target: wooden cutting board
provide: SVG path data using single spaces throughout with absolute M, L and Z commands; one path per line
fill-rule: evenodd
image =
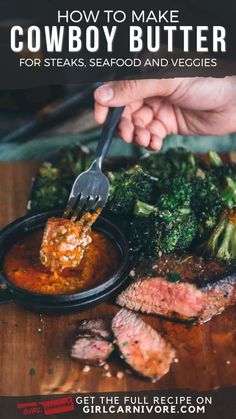
M 104 377 L 105 370 L 101 368 L 92 368 L 88 373 L 82 372 L 81 364 L 69 358 L 69 341 L 78 319 L 105 316 L 111 317 L 119 308 L 109 303 L 104 303 L 82 313 L 63 315 L 41 315 L 33 313 L 11 303 L 0 306 L 0 395 L 25 395 L 104 391 L 136 391 L 172 388 L 186 388 L 203 390 L 236 385 L 236 312 L 235 307 L 228 309 L 221 315 L 201 326 L 193 326 L 175 323 L 152 316 L 142 317 L 169 340 L 176 347 L 177 357 L 171 368 L 170 372 L 155 384 L 133 375 L 126 374 L 124 364 L 118 359 L 114 358 L 110 364 L 111 377 Z M 0 163 L 0 228 L 25 213 L 27 200 L 31 185 L 31 178 L 37 171 L 39 164 L 26 162 Z M 124 378 L 119 380 L 115 377 L 118 371 L 125 372 Z M 231 153 L 230 159 L 236 161 L 236 153 Z

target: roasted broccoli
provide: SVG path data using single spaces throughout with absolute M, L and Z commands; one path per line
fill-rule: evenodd
M 224 205 L 220 190 L 218 186 L 216 178 L 212 175 L 206 172 L 203 177 L 196 177 L 191 181 L 192 187 L 192 191 L 191 206 L 196 216 L 198 224 L 197 235 L 198 238 L 202 238 L 208 235 L 210 231 L 214 228 L 217 222 L 219 214 L 222 209 Z
M 172 175 L 172 166 L 171 164 L 167 159 L 165 154 L 158 154 L 154 153 L 156 154 L 147 154 L 142 157 L 139 162 L 140 166 L 144 169 L 143 170 L 152 176 L 158 178 L 159 183 L 160 187 L 165 186 L 169 183 L 169 180 Z
M 217 224 L 219 219 L 220 214 L 224 208 L 230 208 L 236 204 L 236 165 L 232 164 L 224 164 L 219 155 L 215 151 L 210 151 L 208 154 L 209 161 L 211 167 L 209 171 L 204 173 L 202 177 L 195 177 L 192 181 L 192 186 L 193 192 L 191 204 L 196 216 L 198 224 L 197 237 L 200 239 L 206 239 Z
M 91 151 L 87 147 L 79 145 L 80 144 L 76 144 L 70 147 L 62 147 L 51 160 L 54 166 L 60 170 L 62 176 L 69 176 L 75 178 L 79 174 L 84 171 L 88 169 L 92 162 L 93 158 Z
M 124 215 L 133 213 L 134 206 L 137 200 L 141 200 L 148 203 L 151 201 L 153 192 L 153 186 L 156 181 L 144 172 L 140 166 L 137 165 L 126 171 L 122 171 L 117 173 L 111 173 L 109 176 L 111 186 L 110 190 L 107 204 L 106 209 L 112 213 L 117 214 L 124 214 Z
M 235 206 L 236 206 L 236 181 L 233 181 L 231 178 L 227 177 L 226 180 L 226 186 L 222 193 L 221 192 L 221 197 L 224 203 L 224 204 L 227 208 L 231 208 Z
M 186 179 L 190 179 L 194 177 L 196 174 L 198 166 L 198 162 L 196 158 L 193 153 L 185 149 L 186 148 L 178 148 L 170 149 L 166 152 L 166 156 L 173 168 L 174 172 L 173 174 L 177 174 L 176 175 L 185 177 Z
M 48 164 L 40 169 L 39 175 L 36 179 L 30 197 L 28 204 L 28 210 L 33 213 L 36 212 L 48 211 L 57 209 L 61 209 L 65 208 L 69 194 L 72 180 L 67 178 L 60 177 L 60 173 L 58 169 L 54 167 L 50 164 Z
M 236 207 L 229 209 L 225 209 L 222 213 L 218 223 L 214 229 L 209 239 L 204 244 L 201 248 L 206 255 L 218 258 L 227 260 L 236 259 Z
M 164 188 L 163 192 L 159 196 L 156 201 L 156 205 L 161 212 L 170 211 L 172 212 L 176 210 L 177 211 L 184 207 L 189 207 L 190 205 L 192 194 L 192 187 L 190 182 L 185 179 L 181 177 L 177 177 L 169 181 L 168 187 Z
M 192 153 L 182 148 L 168 150 L 165 154 L 153 154 L 139 158 L 139 164 L 130 168 L 124 168 L 107 173 L 111 186 L 107 203 L 102 213 L 120 227 L 130 239 L 131 247 L 136 255 L 143 255 L 149 257 L 154 257 L 162 254 L 189 248 L 192 244 L 201 246 L 205 254 L 229 260 L 236 257 L 236 164 L 224 164 L 218 154 L 214 152 L 209 152 L 209 165 L 203 169 L 198 160 Z M 74 147 L 67 150 L 62 150 L 50 164 L 44 165 L 34 183 L 29 202 L 29 211 L 34 212 L 65 208 L 72 184 L 76 175 L 87 168 L 91 162 L 91 154 L 80 147 Z
M 149 257 L 159 256 L 164 253 L 169 253 L 173 251 L 189 247 L 195 236 L 196 230 L 196 219 L 194 214 L 190 207 L 181 208 L 177 211 L 169 212 L 166 218 L 166 214 L 158 209 L 160 208 L 138 201 L 135 207 L 135 218 L 132 224 L 130 237 L 131 247 L 134 253 L 138 255 L 142 254 Z
M 224 164 L 221 158 L 216 152 L 210 151 L 208 154 L 209 159 L 210 163 L 210 172 L 214 175 L 217 180 L 220 187 L 224 187 L 227 186 L 227 178 L 231 178 L 234 181 L 236 181 L 236 163 L 226 163 Z
M 34 213 L 43 211 L 61 209 L 65 209 L 67 201 L 73 182 L 77 174 L 86 169 L 87 169 L 91 162 L 91 153 L 86 147 L 82 147 L 79 145 L 75 145 L 71 147 L 64 147 L 56 153 L 49 163 L 44 164 L 34 182 L 29 199 L 28 206 L 29 211 Z
M 175 149 L 170 149 L 164 154 L 151 154 L 143 156 L 140 160 L 140 164 L 146 172 L 153 176 L 157 177 L 161 183 L 161 184 L 165 185 L 171 178 L 178 176 L 183 177 L 188 180 L 189 180 L 195 176 L 198 168 L 198 162 L 196 158 L 193 153 L 183 148 L 173 148 Z

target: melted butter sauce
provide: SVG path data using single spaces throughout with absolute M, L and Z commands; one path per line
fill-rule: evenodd
M 99 285 L 107 280 L 116 270 L 119 264 L 119 255 L 118 250 L 112 241 L 101 232 L 92 231 L 92 241 L 86 250 L 83 258 L 78 268 L 72 269 L 66 269 L 61 272 L 52 273 L 40 263 L 39 254 L 42 239 L 43 231 L 37 231 L 26 236 L 19 241 L 10 249 L 5 258 L 4 265 L 4 270 L 7 277 L 18 287 L 43 294 L 68 294 L 86 290 Z

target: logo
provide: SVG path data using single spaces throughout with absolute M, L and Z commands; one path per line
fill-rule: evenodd
M 17 409 L 21 410 L 22 414 L 26 416 L 26 415 L 41 414 L 48 415 L 52 415 L 56 414 L 63 413 L 75 410 L 75 407 L 74 402 L 72 397 L 68 396 L 69 397 L 64 397 L 62 398 L 36 402 L 22 403 L 17 404 Z

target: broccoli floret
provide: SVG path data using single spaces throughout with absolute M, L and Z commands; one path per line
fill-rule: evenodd
M 193 211 L 191 210 L 187 211 L 182 210 L 182 212 L 180 212 L 179 219 L 179 226 L 178 231 L 179 229 L 178 243 L 176 249 L 179 250 L 183 250 L 189 248 L 196 236 L 197 228 L 197 222 L 196 217 Z
M 90 150 L 86 147 L 77 144 L 70 147 L 62 147 L 56 154 L 52 160 L 53 165 L 58 168 L 62 176 L 70 176 L 74 178 L 81 173 L 89 168 L 93 161 L 93 157 Z
M 111 186 L 110 190 L 107 204 L 106 209 L 115 214 L 124 214 L 124 215 L 133 213 L 134 207 L 137 200 L 141 200 L 148 203 L 151 201 L 153 192 L 153 183 L 155 183 L 155 180 L 145 173 L 140 166 L 136 165 L 129 170 L 111 174 L 109 176 Z
M 193 153 L 185 149 L 180 147 L 180 148 L 169 149 L 166 153 L 166 157 L 170 162 L 171 163 L 175 173 L 186 178 L 186 179 L 190 179 L 196 175 L 198 164 L 197 160 Z
M 192 207 L 196 215 L 198 223 L 198 230 L 197 237 L 203 239 L 207 237 L 217 224 L 221 212 L 225 207 L 230 208 L 236 204 L 236 165 L 232 163 L 230 164 L 224 164 L 220 156 L 214 151 L 210 151 L 208 154 L 210 165 L 210 172 L 205 172 L 203 177 L 197 177 L 192 180 L 193 193 L 192 202 Z
M 211 170 L 211 172 L 216 178 L 218 182 L 219 186 L 219 187 L 224 188 L 227 184 L 227 178 L 231 178 L 234 181 L 236 181 L 236 164 L 234 163 L 228 163 L 221 166 L 215 167 L 215 168 Z
M 147 154 L 142 157 L 139 162 L 140 166 L 144 169 L 143 170 L 152 176 L 158 178 L 159 182 L 165 186 L 166 182 L 168 183 L 170 178 L 171 175 L 172 177 L 172 167 L 171 163 L 167 160 L 166 155 L 167 154 L 158 154 L 154 153 L 156 154 Z
M 196 174 L 198 167 L 198 162 L 196 158 L 193 153 L 181 147 L 177 148 L 170 149 L 164 154 L 151 154 L 147 155 L 140 159 L 140 163 L 144 170 L 149 173 L 149 174 L 158 178 L 160 182 L 164 184 L 168 183 L 169 179 L 177 176 L 183 177 L 188 180 L 192 179 Z
M 173 251 L 189 247 L 195 236 L 196 230 L 196 218 L 191 208 L 181 208 L 177 211 L 173 211 L 173 214 L 169 213 L 168 217 L 157 207 L 138 201 L 135 207 L 135 218 L 131 228 L 131 236 L 130 238 L 132 250 L 137 254 L 142 254 L 149 257 L 159 256 L 164 253 L 169 253 Z
M 198 239 L 206 239 L 217 224 L 222 210 L 226 208 L 231 208 L 236 205 L 236 183 L 230 178 L 226 178 L 226 188 L 220 188 L 215 177 L 211 174 L 207 173 L 204 178 L 195 178 L 192 182 L 193 196 L 192 194 L 191 204 L 196 216 L 198 224 L 197 235 Z
M 29 211 L 34 213 L 39 212 L 60 209 L 64 209 L 66 206 L 68 198 L 71 188 L 76 176 L 82 171 L 86 170 L 92 162 L 91 153 L 86 147 L 82 147 L 79 145 L 75 145 L 69 148 L 64 147 L 56 153 L 49 163 L 45 164 L 40 170 L 38 175 L 33 183 L 32 190 L 29 199 L 28 207 Z
M 153 256 L 181 249 L 186 249 L 191 243 L 195 236 L 197 227 L 196 218 L 193 211 L 190 206 L 192 193 L 192 188 L 190 183 L 183 178 L 174 178 L 170 184 L 166 191 L 161 194 L 157 200 L 155 206 L 143 202 L 137 201 L 135 208 L 135 219 L 131 231 L 131 239 L 133 250 L 134 248 L 137 254 L 141 252 L 147 256 Z
M 202 238 L 209 234 L 209 233 L 215 226 L 217 222 L 219 214 L 222 209 L 224 205 L 220 190 L 218 186 L 216 178 L 212 175 L 208 173 L 205 173 L 204 177 L 195 177 L 192 181 L 192 191 L 191 206 L 195 213 L 198 222 L 197 237 Z
M 203 177 L 195 177 L 192 181 L 193 196 L 192 196 L 191 205 L 195 213 L 198 223 L 198 228 L 197 235 L 198 239 L 206 239 L 217 224 L 218 222 L 221 211 L 225 208 L 230 208 L 236 204 L 236 165 L 232 164 L 224 165 L 219 155 L 215 152 L 212 151 L 208 153 L 211 169 L 209 172 L 205 172 Z
M 216 178 L 219 185 L 219 187 L 223 188 L 228 185 L 227 178 L 231 178 L 235 183 L 236 179 L 236 163 L 226 163 L 224 164 L 221 158 L 216 152 L 212 151 L 211 150 L 208 154 L 210 165 L 210 172 Z
M 29 211 L 33 213 L 36 212 L 48 211 L 58 209 L 64 209 L 66 205 L 70 191 L 72 181 L 73 180 L 61 177 L 58 169 L 49 165 L 40 168 L 39 176 L 35 180 L 28 204 Z
M 223 191 L 221 195 L 221 197 L 224 203 L 227 208 L 231 208 L 235 206 L 236 206 L 236 181 L 233 181 L 231 178 L 227 177 L 226 180 L 227 185 L 225 189 Z
M 218 223 L 214 229 L 210 237 L 207 241 L 201 248 L 206 255 L 226 260 L 236 259 L 236 207 L 229 209 L 225 209 L 222 213 Z
M 168 186 L 159 197 L 156 204 L 160 211 L 170 211 L 172 212 L 176 210 L 179 211 L 179 209 L 185 207 L 189 207 L 190 205 L 192 194 L 192 188 L 191 183 L 187 182 L 185 178 L 179 177 L 171 179 Z

